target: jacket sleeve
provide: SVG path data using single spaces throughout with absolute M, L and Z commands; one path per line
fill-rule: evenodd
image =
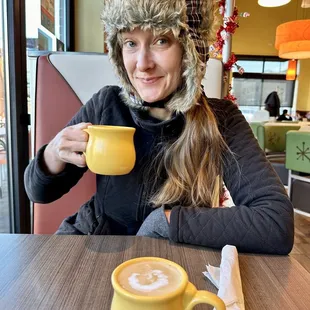
M 34 159 L 29 164 L 25 171 L 24 178 L 25 189 L 30 200 L 34 202 L 43 203 L 49 203 L 58 199 L 70 191 L 73 186 L 76 185 L 87 169 L 88 168 L 80 168 L 71 164 L 66 164 L 64 171 L 57 175 L 50 175 L 44 170 L 43 155 L 46 146 L 45 144 L 38 152 Z M 102 109 L 102 107 L 106 99 L 108 87 L 105 87 L 91 98 L 76 114 L 66 126 L 69 126 L 83 122 L 89 122 L 95 124 L 99 123 L 99 119 Z
M 235 206 L 230 208 L 187 207 L 177 206 L 172 209 L 170 221 L 170 237 L 173 241 L 217 248 L 221 248 L 227 244 L 234 245 L 243 252 L 282 254 L 288 254 L 292 249 L 294 237 L 294 229 L 293 208 L 284 188 L 274 170 L 256 141 L 248 124 L 239 110 L 232 103 L 224 102 L 226 106 L 225 111 L 226 116 L 220 125 L 222 133 L 226 142 L 233 154 L 224 166 L 224 181 L 233 199 Z M 224 104 L 219 100 L 218 105 Z

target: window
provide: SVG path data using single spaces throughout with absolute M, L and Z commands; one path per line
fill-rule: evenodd
M 26 34 L 27 56 L 50 51 L 66 51 L 70 49 L 70 29 L 69 29 L 72 22 L 70 19 L 73 13 L 73 0 L 25 0 L 26 8 Z M 32 104 L 34 97 L 33 89 L 36 75 L 35 71 L 36 69 L 35 58 L 31 58 L 27 57 L 27 89 L 28 113 L 32 115 Z
M 8 184 L 8 163 L 7 151 L 6 130 L 6 118 L 5 116 L 7 107 L 6 102 L 5 94 L 4 59 L 3 55 L 4 49 L 4 39 L 2 26 L 5 20 L 3 10 L 3 4 L 1 0 L 0 9 L 0 233 L 9 232 L 11 224 L 9 215 L 10 211 L 9 205 Z
M 236 68 L 234 68 L 233 73 L 232 89 L 233 93 L 238 99 L 238 105 L 247 120 L 251 120 L 255 112 L 265 108 L 265 100 L 270 93 L 277 90 L 281 105 L 280 110 L 281 114 L 283 109 L 287 109 L 290 114 L 293 103 L 295 81 L 286 81 L 286 73 L 288 65 L 288 61 L 275 57 L 243 56 L 237 56 L 239 65 L 244 68 L 245 72 L 242 76 L 239 74 Z
M 73 8 L 73 0 L 0 0 L 0 233 L 30 233 L 31 215 L 29 201 L 24 189 L 23 173 L 29 161 L 29 115 L 31 110 L 29 106 L 29 86 L 28 90 L 28 106 L 27 103 L 27 86 L 30 76 L 35 75 L 35 70 L 30 70 L 26 63 L 27 57 L 27 52 L 37 52 L 41 49 L 48 50 L 70 50 L 72 44 Z M 45 17 L 41 13 L 41 4 L 43 4 Z M 42 18 L 45 19 L 42 24 Z
M 67 10 L 68 8 L 66 0 L 26 0 L 26 27 L 27 49 L 29 51 L 37 50 L 50 51 L 63 51 L 67 50 L 67 43 L 68 39 L 67 34 Z

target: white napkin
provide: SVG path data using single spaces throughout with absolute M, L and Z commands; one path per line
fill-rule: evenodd
M 244 302 L 244 298 L 242 290 L 241 278 L 240 274 L 238 258 L 238 253 L 236 247 L 231 245 L 227 245 L 223 247 L 220 267 L 215 267 L 210 265 L 206 265 L 207 271 L 202 273 L 219 289 L 217 295 L 223 300 L 226 306 L 227 310 L 245 310 Z

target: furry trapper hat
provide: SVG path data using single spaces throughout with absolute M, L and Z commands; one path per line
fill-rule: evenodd
M 107 41 L 110 59 L 123 86 L 122 96 L 128 105 L 138 108 L 143 108 L 143 101 L 132 85 L 129 79 L 123 62 L 122 53 L 122 49 L 117 35 L 123 31 L 131 31 L 138 27 L 144 30 L 150 29 L 156 32 L 166 32 L 171 31 L 179 40 L 184 49 L 182 75 L 182 84 L 165 105 L 170 111 L 185 112 L 198 102 L 202 92 L 201 86 L 201 82 L 205 74 L 206 64 L 208 57 L 208 46 L 213 34 L 214 14 L 215 4 L 214 0 L 109 0 L 105 0 L 105 4 L 102 18 L 107 36 Z

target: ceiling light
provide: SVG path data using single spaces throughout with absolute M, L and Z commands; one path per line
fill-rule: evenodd
M 310 19 L 305 20 L 298 20 L 290 22 L 284 23 L 278 26 L 276 30 L 276 37 L 275 46 L 278 51 L 279 49 L 279 57 L 289 59 L 301 59 L 310 58 Z
M 310 8 L 310 0 L 303 0 L 301 6 L 303 8 Z
M 289 60 L 288 64 L 288 68 L 286 74 L 286 80 L 287 80 L 291 81 L 296 79 L 296 72 L 297 66 L 297 62 L 294 58 L 293 60 Z
M 287 4 L 292 0 L 258 0 L 258 4 L 261 6 L 266 7 L 277 7 L 282 6 Z

